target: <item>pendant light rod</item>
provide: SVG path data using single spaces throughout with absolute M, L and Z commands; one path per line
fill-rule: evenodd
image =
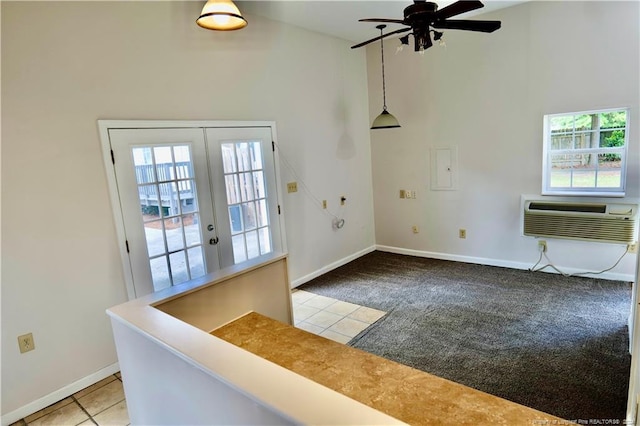
M 381 45 L 381 54 L 382 72 L 383 94 L 383 111 L 387 111 L 386 100 L 386 91 L 385 76 L 384 59 L 383 34 L 383 30 L 387 26 L 383 24 L 376 26 L 380 31 L 381 39 L 380 41 Z
M 383 110 L 381 114 L 377 117 L 375 119 L 370 129 L 377 129 L 394 128 L 401 127 L 397 120 L 392 114 L 387 111 L 386 98 L 386 87 L 385 76 L 384 59 L 383 30 L 387 25 L 381 24 L 375 27 L 380 30 L 381 53 L 382 71 L 383 101 Z

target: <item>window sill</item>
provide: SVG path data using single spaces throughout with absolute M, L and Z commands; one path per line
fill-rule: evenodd
M 587 197 L 601 197 L 622 198 L 626 196 L 625 192 L 604 192 L 586 191 L 582 192 L 574 191 L 542 191 L 540 195 L 547 196 L 564 196 Z

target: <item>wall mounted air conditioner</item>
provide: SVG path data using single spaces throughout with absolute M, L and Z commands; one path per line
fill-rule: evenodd
M 638 205 L 634 204 L 602 203 L 585 203 L 553 201 L 525 200 L 524 205 L 524 216 L 523 233 L 527 236 L 582 240 L 612 243 L 631 244 L 635 242 L 638 230 Z

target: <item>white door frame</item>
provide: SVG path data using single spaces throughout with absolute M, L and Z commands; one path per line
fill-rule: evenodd
M 631 320 L 632 332 L 630 338 L 631 364 L 630 369 L 629 390 L 627 404 L 627 416 L 626 421 L 631 425 L 635 424 L 635 420 L 639 416 L 638 409 L 638 404 L 640 401 L 640 308 L 639 304 L 640 300 L 640 252 L 637 256 L 635 280 L 632 289 L 632 307 L 631 311 L 632 315 Z
M 273 142 L 277 144 L 276 122 L 272 121 L 225 121 L 203 120 L 98 120 L 98 127 L 112 211 L 121 261 L 123 266 L 124 279 L 129 300 L 134 300 L 137 296 L 135 291 L 130 258 L 127 250 L 125 228 L 120 205 L 117 183 L 108 131 L 112 129 L 142 129 L 183 128 L 245 128 L 266 127 L 270 128 Z M 287 252 L 285 225 L 282 196 L 283 194 L 280 175 L 278 150 L 273 151 L 276 183 L 278 187 L 277 200 L 281 213 L 278 217 L 283 254 Z

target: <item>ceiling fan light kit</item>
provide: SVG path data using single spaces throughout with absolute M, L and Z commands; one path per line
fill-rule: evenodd
M 400 125 L 396 118 L 392 114 L 387 111 L 386 100 L 386 89 L 384 67 L 384 51 L 383 40 L 380 36 L 381 50 L 382 76 L 383 90 L 383 110 L 380 115 L 375 118 L 372 124 L 371 129 L 378 129 L 395 128 L 400 127 Z M 375 27 L 380 30 L 381 35 L 386 25 L 382 24 Z
M 399 24 L 408 27 L 399 29 L 352 46 L 352 48 L 358 48 L 375 41 L 380 40 L 394 34 L 409 33 L 400 38 L 401 46 L 409 44 L 409 35 L 414 37 L 414 50 L 421 53 L 433 45 L 431 34 L 433 32 L 433 39 L 443 45 L 442 37 L 443 33 L 436 30 L 443 29 L 465 30 L 469 31 L 491 33 L 501 28 L 501 21 L 448 19 L 454 16 L 484 7 L 481 1 L 475 0 L 461 0 L 451 4 L 439 10 L 436 3 L 423 0 L 414 0 L 414 4 L 407 6 L 404 10 L 404 19 L 372 18 L 359 19 L 360 22 L 374 22 Z
M 445 46 L 442 33 L 436 29 L 451 29 L 490 33 L 501 27 L 501 21 L 473 20 L 456 20 L 448 19 L 454 16 L 484 7 L 480 0 L 461 0 L 451 4 L 438 11 L 437 3 L 421 0 L 414 0 L 413 4 L 404 8 L 404 19 L 374 18 L 359 19 L 360 22 L 371 22 L 401 24 L 409 28 L 402 28 L 383 35 L 384 24 L 375 26 L 380 30 L 380 36 L 371 39 L 355 45 L 351 47 L 352 49 L 361 47 L 380 39 L 381 45 L 383 96 L 383 111 L 373 122 L 371 129 L 379 129 L 400 127 L 396 118 L 387 111 L 386 100 L 386 91 L 384 69 L 384 56 L 383 39 L 391 35 L 411 32 L 399 38 L 400 42 L 399 51 L 405 45 L 409 45 L 409 35 L 414 37 L 414 50 L 423 54 L 425 50 L 433 45 L 431 34 L 433 32 L 433 39 L 439 42 L 441 46 Z
M 204 6 L 200 15 L 196 22 L 202 28 L 221 31 L 226 31 L 235 30 L 243 28 L 247 25 L 247 21 L 241 14 L 237 6 L 230 0 L 208 0 Z

